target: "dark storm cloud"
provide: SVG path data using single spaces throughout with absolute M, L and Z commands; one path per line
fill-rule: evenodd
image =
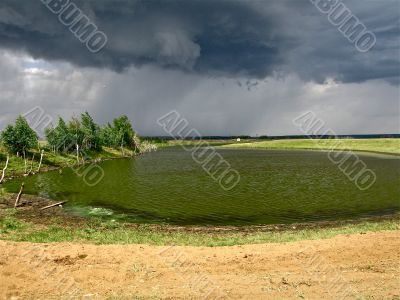
M 362 1 L 358 0 L 351 0 L 347 1 L 341 0 L 361 22 L 365 25 L 367 29 L 375 34 L 377 41 L 374 47 L 366 53 L 361 53 L 356 50 L 355 46 L 351 43 L 339 32 L 337 28 L 329 23 L 327 16 L 319 13 L 308 18 L 308 22 L 303 24 L 297 19 L 296 23 L 300 25 L 301 30 L 307 28 L 308 34 L 297 32 L 301 36 L 302 43 L 296 47 L 290 55 L 290 62 L 286 64 L 289 70 L 294 70 L 305 80 L 315 80 L 322 83 L 328 76 L 343 82 L 361 82 L 373 79 L 383 79 L 393 84 L 399 84 L 400 78 L 400 1 L 396 0 L 375 1 L 371 0 Z M 307 14 L 298 7 L 303 17 Z
M 67 61 L 79 66 L 89 66 L 111 69 L 120 73 L 132 65 L 139 66 L 151 63 L 163 68 L 174 68 L 189 72 L 215 76 L 262 78 L 275 74 L 297 73 L 305 80 L 313 80 L 321 82 L 330 77 L 346 82 L 360 82 L 372 79 L 383 79 L 396 84 L 399 79 L 399 1 L 343 1 L 377 36 L 377 45 L 369 53 L 359 53 L 328 21 L 308 0 L 279 1 L 275 0 L 256 1 L 238 0 L 147 1 L 111 0 L 74 1 L 108 37 L 108 43 L 102 51 L 96 54 L 89 52 L 57 18 L 38 0 L 1 0 L 0 5 L 0 47 L 25 51 L 36 58 Z

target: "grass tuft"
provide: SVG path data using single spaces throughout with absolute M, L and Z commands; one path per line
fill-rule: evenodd
M 20 221 L 16 218 L 12 216 L 5 216 L 0 224 L 0 237 L 2 234 L 6 234 L 12 231 L 21 230 L 25 229 L 26 225 L 26 224 Z

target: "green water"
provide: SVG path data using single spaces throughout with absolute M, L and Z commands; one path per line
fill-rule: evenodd
M 218 149 L 219 153 L 240 173 L 241 179 L 238 185 L 230 191 L 225 191 L 196 163 L 192 160 L 191 155 L 180 148 L 168 148 L 132 159 L 107 161 L 99 164 L 104 171 L 104 177 L 100 183 L 92 187 L 85 184 L 84 180 L 71 169 L 64 169 L 62 174 L 56 171 L 7 182 L 3 187 L 10 192 L 18 192 L 22 179 L 26 185 L 26 193 L 33 194 L 58 200 L 69 200 L 65 208 L 71 213 L 83 215 L 103 215 L 110 218 L 149 223 L 240 225 L 286 223 L 357 218 L 367 216 L 389 214 L 400 210 L 400 158 L 391 156 L 358 154 L 366 165 L 376 173 L 377 179 L 374 185 L 367 190 L 361 192 L 328 158 L 326 152 L 308 151 L 278 151 Z

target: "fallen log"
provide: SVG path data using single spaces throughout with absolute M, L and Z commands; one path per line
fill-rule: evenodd
M 22 183 L 21 186 L 20 190 L 18 194 L 15 202 L 14 207 L 15 208 L 17 207 L 21 197 L 23 193 L 24 187 L 24 183 Z
M 40 208 L 40 210 L 44 210 L 57 206 L 65 204 L 67 201 L 62 201 L 60 202 L 46 206 L 47 207 Z

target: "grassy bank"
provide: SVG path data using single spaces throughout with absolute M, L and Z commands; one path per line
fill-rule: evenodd
M 11 155 L 8 168 L 6 172 L 6 178 L 9 178 L 22 175 L 25 173 L 25 169 L 30 170 L 32 165 L 32 171 L 37 172 L 39 166 L 40 154 L 40 150 L 34 150 L 27 154 L 26 161 L 27 159 L 27 167 L 25 167 L 25 161 L 22 157 L 18 157 L 15 155 Z M 75 165 L 77 162 L 75 154 L 71 153 L 54 153 L 50 151 L 45 151 L 44 153 L 42 165 L 40 169 L 42 171 L 58 168 L 66 167 Z M 103 147 L 102 151 L 86 151 L 86 162 L 91 161 L 98 161 L 108 159 L 126 157 L 134 155 L 133 151 L 129 149 L 124 149 L 124 154 L 119 148 L 118 150 L 111 148 Z M 7 157 L 7 153 L 4 148 L 0 147 L 0 169 L 3 169 L 5 165 Z M 32 164 L 32 158 L 34 154 L 34 159 Z
M 302 149 L 325 150 L 342 150 L 361 151 L 381 153 L 400 155 L 400 139 L 385 138 L 387 139 L 309 139 L 274 140 L 258 141 L 228 144 L 220 147 L 246 149 L 244 148 L 265 149 Z
M 91 220 L 81 226 L 66 226 L 60 225 L 60 220 L 54 219 L 54 225 L 38 225 L 22 221 L 16 216 L 17 212 L 12 209 L 2 211 L 4 215 L 0 217 L 0 239 L 5 240 L 41 243 L 62 242 L 69 242 L 103 244 L 140 244 L 163 245 L 181 245 L 204 246 L 208 247 L 266 243 L 280 243 L 307 240 L 326 239 L 341 234 L 352 234 L 390 230 L 400 230 L 400 223 L 395 219 L 376 222 L 367 221 L 356 224 L 341 225 L 330 228 L 319 228 L 279 231 L 268 231 L 217 233 L 213 234 L 207 233 L 185 232 L 170 232 L 143 225 L 133 228 L 127 224 L 110 221 L 105 222 L 97 219 Z

